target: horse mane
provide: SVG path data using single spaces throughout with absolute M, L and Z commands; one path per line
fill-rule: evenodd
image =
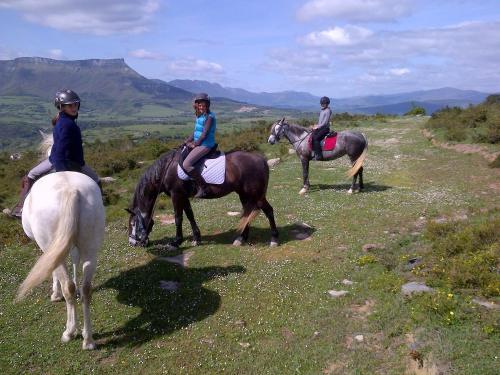
M 304 131 L 309 133 L 311 132 L 310 129 L 308 129 L 297 124 L 286 123 L 289 125 L 289 130 L 290 128 L 291 132 L 298 136 L 302 134 Z
M 136 187 L 134 195 L 131 209 L 134 209 L 138 204 L 140 196 L 144 195 L 144 192 L 148 190 L 157 190 L 158 186 L 161 182 L 162 177 L 165 175 L 166 171 L 165 169 L 173 159 L 175 155 L 178 150 L 174 149 L 167 152 L 161 155 L 152 165 L 147 168 L 141 177 Z

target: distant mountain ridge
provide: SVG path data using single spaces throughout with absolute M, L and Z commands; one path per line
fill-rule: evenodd
M 464 90 L 448 87 L 394 94 L 361 96 L 346 98 L 331 98 L 333 111 L 344 111 L 371 114 L 375 113 L 402 114 L 408 111 L 414 104 L 424 107 L 429 114 L 445 106 L 465 106 L 482 102 L 490 94 L 471 90 Z M 243 89 L 226 87 L 221 86 L 220 84 L 197 80 L 174 80 L 167 83 L 173 86 L 192 92 L 207 92 L 214 96 L 221 96 L 249 103 L 285 108 L 297 108 L 305 110 L 317 109 L 320 97 L 305 92 L 287 91 L 271 93 L 254 93 Z
M 168 84 L 162 81 L 155 81 L 147 79 L 129 67 L 123 59 L 99 59 L 64 61 L 38 57 L 23 57 L 12 60 L 0 61 L 0 96 L 36 96 L 44 99 L 51 100 L 57 90 L 66 87 L 74 89 L 90 107 L 108 111 L 110 105 L 122 105 L 127 106 L 145 102 L 185 102 L 191 99 L 191 93 Z

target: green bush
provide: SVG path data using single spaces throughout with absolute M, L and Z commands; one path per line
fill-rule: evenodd
M 433 130 L 441 130 L 446 140 L 461 142 L 466 140 L 476 143 L 487 143 L 496 144 L 500 142 L 500 102 L 499 95 L 490 95 L 484 103 L 464 109 L 456 107 L 451 108 L 447 107 L 434 113 L 426 124 L 426 128 Z
M 420 106 L 413 105 L 411 109 L 407 112 L 404 114 L 410 116 L 422 115 L 426 115 L 426 109 Z
M 459 223 L 453 222 L 441 224 L 432 222 L 427 225 L 425 236 L 430 242 L 433 250 L 430 255 L 432 266 L 430 273 L 435 282 L 447 285 L 450 289 L 470 288 L 479 290 L 486 296 L 500 296 L 500 276 L 497 263 L 500 255 L 500 210 L 493 210 L 485 214 L 481 215 L 470 222 L 463 222 Z

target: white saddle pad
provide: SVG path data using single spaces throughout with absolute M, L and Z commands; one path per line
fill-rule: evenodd
M 205 181 L 210 184 L 223 184 L 225 180 L 225 162 L 226 160 L 224 152 L 220 154 L 222 155 L 215 159 L 207 159 L 204 164 L 202 173 L 201 174 Z M 177 171 L 178 177 L 183 180 L 188 180 L 191 178 L 177 165 Z

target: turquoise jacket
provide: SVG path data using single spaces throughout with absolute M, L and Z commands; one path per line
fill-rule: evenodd
M 208 115 L 211 119 L 211 126 L 209 131 L 204 140 L 202 141 L 201 145 L 207 147 L 212 148 L 215 144 L 216 120 L 215 114 L 213 112 L 209 112 Z M 198 141 L 203 132 L 206 119 L 207 119 L 207 115 L 204 114 L 197 117 L 195 123 L 195 127 L 193 137 L 194 142 Z

